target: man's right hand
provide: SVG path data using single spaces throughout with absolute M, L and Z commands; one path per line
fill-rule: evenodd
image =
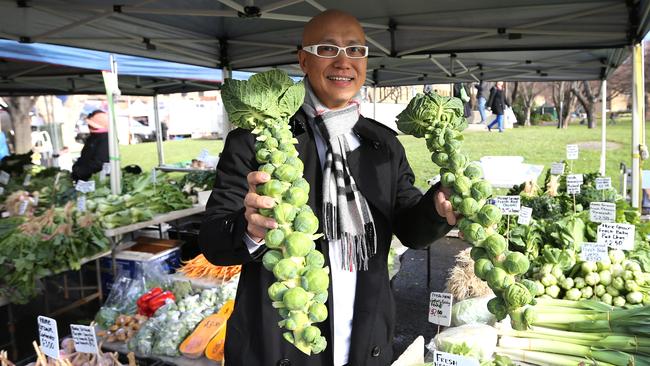
M 248 223 L 247 229 L 247 233 L 254 241 L 259 242 L 263 239 L 268 229 L 273 229 L 277 227 L 275 220 L 261 215 L 258 210 L 262 208 L 271 208 L 275 206 L 275 201 L 272 197 L 258 195 L 256 192 L 257 185 L 267 182 L 270 178 L 269 174 L 259 171 L 255 171 L 247 174 L 247 179 L 249 190 L 244 199 L 245 213 L 245 217 Z

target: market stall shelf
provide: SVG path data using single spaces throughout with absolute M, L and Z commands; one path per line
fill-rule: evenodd
M 204 357 L 196 359 L 192 359 L 182 356 L 175 357 L 163 356 L 157 356 L 153 355 L 147 356 L 140 355 L 136 353 L 136 357 L 141 358 L 146 358 L 161 361 L 167 364 L 182 366 L 220 366 L 221 362 L 213 361 Z M 130 352 L 124 343 L 102 343 L 101 348 L 107 350 L 117 352 L 121 354 L 126 354 Z

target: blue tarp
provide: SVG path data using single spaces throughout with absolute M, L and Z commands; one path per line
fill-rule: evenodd
M 5 58 L 23 61 L 43 63 L 94 70 L 110 70 L 109 53 L 55 45 L 34 43 L 30 44 L 25 44 L 14 41 L 0 39 L 0 58 Z M 222 70 L 177 63 L 118 54 L 113 54 L 118 66 L 118 74 L 125 75 L 159 77 L 192 80 L 198 80 L 216 82 L 222 82 Z

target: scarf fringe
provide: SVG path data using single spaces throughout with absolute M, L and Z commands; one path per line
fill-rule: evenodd
M 365 225 L 365 229 L 363 234 L 354 235 L 346 232 L 341 234 L 341 256 L 343 269 L 350 271 L 350 272 L 362 270 L 364 271 L 368 270 L 369 259 L 376 254 L 376 242 L 374 239 L 375 232 L 373 223 L 369 223 Z

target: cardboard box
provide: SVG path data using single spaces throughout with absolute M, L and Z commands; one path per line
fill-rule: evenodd
M 163 269 L 168 273 L 173 273 L 181 265 L 181 249 L 182 241 L 176 240 L 160 239 L 144 237 L 138 237 L 134 245 L 128 249 L 116 254 L 115 259 L 118 276 L 121 271 L 130 278 L 134 278 L 140 275 L 145 264 L 153 264 L 160 263 Z M 102 286 L 103 291 L 106 296 L 109 293 L 113 282 L 113 274 L 112 261 L 111 256 L 100 258 L 100 263 Z

